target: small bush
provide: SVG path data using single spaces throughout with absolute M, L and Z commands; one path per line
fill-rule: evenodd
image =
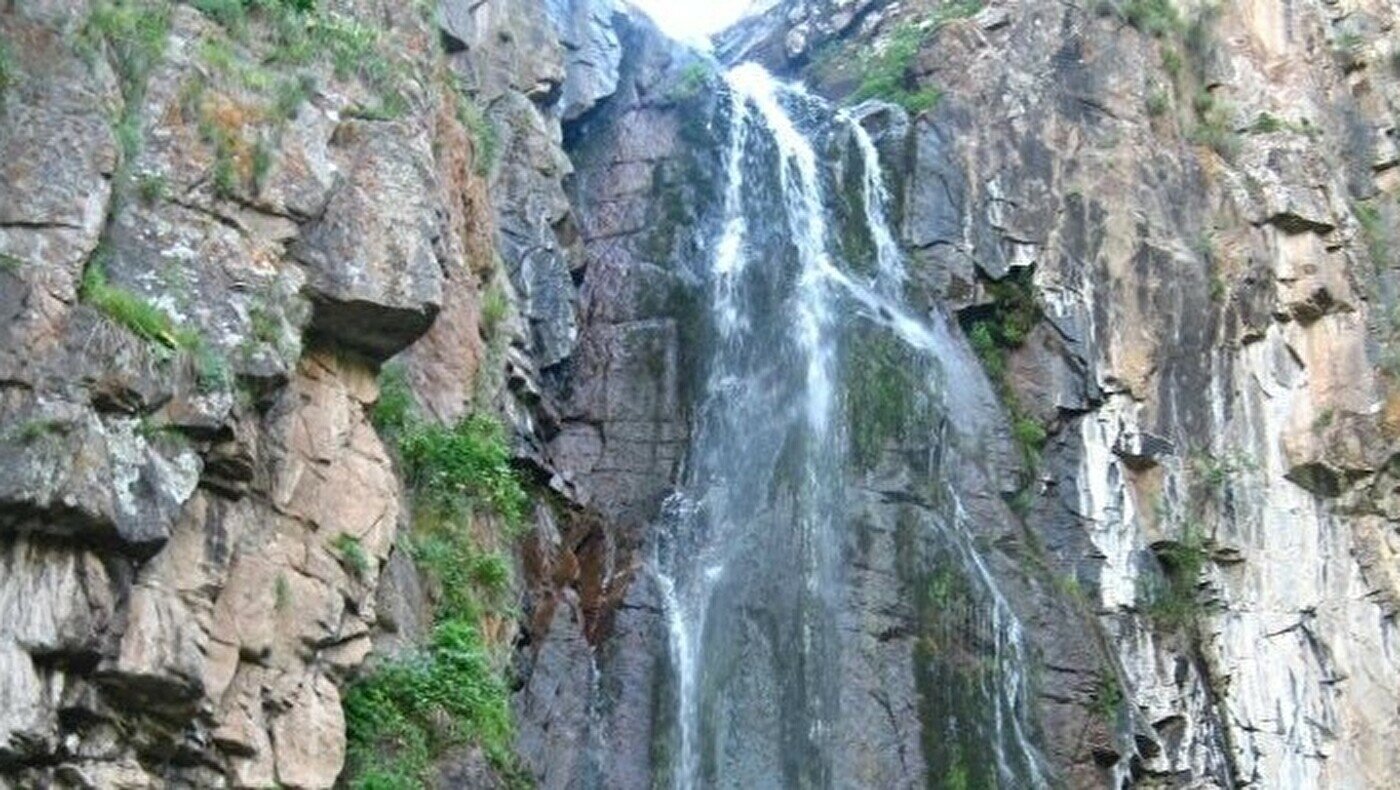
M 1097 6 L 1098 14 L 1106 16 L 1112 16 L 1145 34 L 1160 38 L 1184 30 L 1182 18 L 1171 0 L 1100 0 Z
M 478 549 L 468 515 L 475 506 L 493 509 L 514 526 L 521 521 L 528 498 L 511 466 L 503 429 L 496 421 L 481 415 L 470 416 L 451 428 L 427 424 L 414 413 L 412 395 L 401 367 L 389 366 L 380 374 L 380 398 L 374 410 L 375 425 L 396 443 L 414 504 L 413 532 L 407 547 L 434 594 L 434 623 L 432 642 L 414 655 L 382 664 L 348 688 L 344 701 L 347 729 L 347 786 L 364 789 L 431 787 L 433 761 L 452 748 L 469 742 L 480 746 L 511 788 L 529 786 L 512 753 L 514 735 L 507 684 L 482 635 L 482 617 L 506 610 L 512 568 L 502 555 Z
M 706 62 L 697 60 L 690 63 L 685 66 L 676 82 L 667 93 L 668 99 L 675 102 L 687 101 L 697 96 L 713 78 L 713 72 L 711 66 Z
M 154 173 L 144 173 L 137 178 L 137 191 L 142 203 L 149 206 L 164 200 L 168 197 L 168 185 L 166 179 L 162 174 Z
M 418 494 L 434 506 L 450 509 L 479 503 L 499 514 L 513 527 L 522 523 L 528 499 L 517 474 L 510 464 L 510 455 L 501 425 L 486 415 L 472 415 L 450 428 L 411 421 L 398 440 L 408 482 Z
M 280 612 L 285 611 L 290 604 L 291 600 L 291 594 L 289 585 L 284 575 L 279 573 L 275 579 L 274 588 L 274 610 Z
M 1167 91 L 1155 87 L 1148 95 L 1146 102 L 1146 109 L 1150 117 L 1159 117 L 1165 114 L 1170 107 L 1170 96 Z
M 1099 718 L 1111 726 L 1116 722 L 1125 699 L 1122 687 L 1116 675 L 1111 669 L 1106 668 L 1100 672 L 1092 698 L 1092 709 Z
M 1048 438 L 1048 434 L 1046 430 L 1039 422 L 1032 418 L 1023 416 L 1016 419 L 1013 425 L 1013 437 L 1019 446 L 1030 451 L 1037 451 L 1043 448 Z
M 331 545 L 340 556 L 342 560 L 355 576 L 362 577 L 367 573 L 370 567 L 370 561 L 368 556 L 365 552 L 359 538 L 348 533 L 341 533 L 332 541 Z
M 165 53 L 170 26 L 170 10 L 167 4 L 150 0 L 106 0 L 94 6 L 79 34 L 79 47 L 90 55 L 97 53 L 104 43 L 113 56 L 117 72 L 122 82 L 122 92 L 128 103 L 139 97 L 144 89 L 146 78 Z
M 1192 524 L 1187 524 L 1179 540 L 1162 544 L 1153 548 L 1162 570 L 1162 579 L 1148 584 L 1146 592 L 1146 613 L 1159 625 L 1175 628 L 1193 624 L 1202 612 L 1197 589 L 1209 558 L 1204 531 Z
M 937 88 L 925 87 L 912 90 L 908 87 L 910 70 L 919 52 L 933 29 L 905 23 L 896 29 L 889 37 L 884 46 L 865 62 L 861 82 L 852 96 L 853 101 L 878 99 L 903 106 L 913 116 L 933 108 L 942 94 Z
M 482 293 L 481 308 L 481 322 L 485 335 L 490 338 L 496 335 L 509 312 L 510 304 L 504 289 L 498 284 L 494 283 Z
M 456 108 L 458 121 L 467 132 L 472 142 L 474 168 L 477 174 L 484 176 L 489 175 L 498 162 L 501 146 L 500 135 L 493 122 L 485 111 L 475 100 L 456 76 L 452 75 L 450 84 L 456 95 Z

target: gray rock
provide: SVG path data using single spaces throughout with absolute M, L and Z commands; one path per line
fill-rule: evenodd
M 306 292 L 313 305 L 311 332 L 379 361 L 393 356 L 428 330 L 442 303 L 443 265 L 438 247 L 445 233 L 436 203 L 437 186 L 425 137 L 406 137 L 374 124 L 350 122 L 337 131 L 337 140 L 350 162 L 344 179 L 332 193 L 324 214 L 305 229 L 290 251 L 307 269 Z

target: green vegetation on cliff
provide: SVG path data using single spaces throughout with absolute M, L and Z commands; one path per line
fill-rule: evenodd
M 394 790 L 435 786 L 434 764 L 459 745 L 478 745 L 511 785 L 526 784 L 512 753 L 514 731 L 500 649 L 487 638 L 492 623 L 509 613 L 510 565 L 502 554 L 484 548 L 496 523 L 498 540 L 513 537 L 523 522 L 529 499 L 511 463 L 504 432 L 497 420 L 476 413 L 451 426 L 432 424 L 415 414 L 412 396 L 402 372 L 389 367 L 381 377 L 381 397 L 372 416 L 382 435 L 396 445 L 404 477 L 413 500 L 413 529 L 403 546 L 430 587 L 434 619 L 430 642 L 410 655 L 384 661 L 349 687 L 345 699 L 348 785 L 361 790 Z
M 1032 269 L 1015 270 L 1001 280 L 986 283 L 988 305 L 967 310 L 960 320 L 972 347 L 1011 414 L 1012 420 L 1012 437 L 1021 451 L 1028 467 L 1038 465 L 1039 454 L 1048 439 L 1048 430 L 1024 410 L 1008 379 L 1008 354 L 1024 344 L 1042 315 L 1035 293 Z

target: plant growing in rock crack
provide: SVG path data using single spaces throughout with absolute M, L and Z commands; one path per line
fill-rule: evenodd
M 331 543 L 332 548 L 339 554 L 341 559 L 356 577 L 362 577 L 370 570 L 370 561 L 358 537 L 347 533 L 339 533 Z
M 881 43 L 860 55 L 856 67 L 859 77 L 859 84 L 849 99 L 853 101 L 877 99 L 900 105 L 913 115 L 918 115 L 934 107 L 942 96 L 941 91 L 933 86 L 911 86 L 910 72 L 920 51 L 932 35 L 947 22 L 975 15 L 984 6 L 980 0 L 954 0 L 940 5 L 927 17 L 919 21 L 907 20 L 897 25 Z M 824 57 L 836 57 L 829 52 Z
M 942 93 L 935 87 L 909 88 L 909 72 L 921 48 L 933 30 L 913 23 L 904 23 L 893 31 L 880 49 L 876 50 L 864 63 L 860 83 L 850 98 L 854 101 L 877 99 L 901 105 L 912 115 L 916 115 L 934 107 Z
M 1106 667 L 1099 672 L 1097 681 L 1091 699 L 1091 706 L 1094 713 L 1111 728 L 1115 726 L 1125 700 L 1125 696 L 1117 675 L 1111 669 Z
M 1181 15 L 1171 0 L 1098 0 L 1094 9 L 1101 16 L 1112 16 L 1141 32 L 1156 38 L 1163 38 L 1173 33 L 1182 31 L 1184 27 Z
M 430 787 L 433 759 L 465 743 L 479 744 L 512 788 L 529 786 L 512 753 L 514 733 L 502 664 L 483 634 L 484 619 L 508 614 L 511 568 L 504 555 L 480 547 L 472 515 L 487 511 L 497 513 L 512 532 L 520 527 L 528 499 L 513 468 L 501 425 L 483 415 L 470 415 L 452 427 L 430 424 L 417 415 L 403 367 L 390 365 L 380 375 L 380 398 L 371 415 L 379 431 L 396 446 L 413 502 L 413 529 L 404 546 L 434 593 L 433 639 L 415 655 L 381 664 L 350 686 L 344 698 L 347 724 L 347 779 L 351 788 Z
M 483 334 L 489 339 L 495 338 L 509 313 L 510 304 L 509 299 L 504 289 L 498 281 L 494 281 L 482 292 L 481 303 L 481 323 Z
M 191 343 L 189 336 L 179 331 L 174 321 L 165 311 L 126 289 L 109 284 L 99 255 L 98 259 L 89 264 L 84 274 L 80 289 L 80 298 L 101 312 L 113 321 L 145 339 L 176 350 Z
M 1042 316 L 1035 294 L 1032 269 L 1027 268 L 1011 272 L 1004 279 L 986 284 L 990 304 L 965 310 L 960 319 L 972 347 L 1011 414 L 1011 435 L 1029 468 L 1033 469 L 1039 464 L 1039 455 L 1049 438 L 1048 429 L 1024 409 L 1007 379 L 1008 354 L 1023 345 Z
M 90 63 L 105 53 L 109 55 L 118 76 L 123 101 L 121 110 L 113 120 L 113 130 L 122 154 L 114 180 L 119 187 L 126 183 L 131 165 L 140 150 L 142 136 L 141 107 L 150 73 L 164 56 L 168 43 L 171 20 L 169 4 L 160 0 L 103 0 L 93 6 L 77 34 L 76 48 Z
M 667 99 L 673 102 L 684 102 L 696 97 L 714 78 L 713 68 L 706 62 L 698 60 L 686 65 L 682 70 L 677 80 L 667 92 Z
M 18 70 L 8 44 L 4 39 L 0 37 L 0 111 L 4 108 L 10 91 L 14 85 L 18 83 L 19 76 Z
M 472 142 L 474 172 L 481 176 L 489 175 L 498 162 L 501 151 L 501 141 L 500 134 L 491 118 L 476 100 L 456 72 L 444 70 L 444 79 L 455 100 L 456 117 Z
M 1160 543 L 1152 548 L 1162 571 L 1160 577 L 1147 577 L 1138 596 L 1144 600 L 1146 613 L 1159 627 L 1178 628 L 1194 625 L 1202 611 L 1198 587 L 1209 558 L 1205 532 L 1197 523 L 1188 521 L 1182 528 L 1179 539 Z
M 284 574 L 278 573 L 275 579 L 274 586 L 274 610 L 278 612 L 286 611 L 291 602 L 291 595 L 290 586 Z

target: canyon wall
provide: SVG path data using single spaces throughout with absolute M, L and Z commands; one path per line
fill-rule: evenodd
M 400 370 L 425 421 L 450 425 L 475 412 L 501 415 L 533 506 L 518 541 L 487 515 L 472 516 L 475 539 L 512 553 L 511 615 L 482 619 L 496 669 L 509 676 L 520 772 L 542 788 L 667 785 L 675 752 L 675 682 L 662 592 L 650 567 L 668 496 L 680 480 L 706 364 L 705 283 L 718 230 L 728 107 L 718 65 L 665 39 L 642 15 L 606 0 L 323 0 L 316 5 L 41 1 L 0 5 L 0 787 L 331 786 L 346 765 L 344 695 L 359 677 L 429 640 L 436 586 L 412 562 L 413 495 L 392 442 L 371 420 L 384 366 Z M 952 556 L 974 551 L 1020 625 L 1034 739 L 1056 784 L 1074 787 L 1389 787 L 1400 783 L 1390 747 L 1400 735 L 1396 470 L 1396 260 L 1400 6 L 1380 0 L 1251 0 L 1232 3 L 790 0 L 719 37 L 722 60 L 754 59 L 843 106 L 878 145 L 910 274 L 906 297 L 947 340 L 934 405 L 860 384 L 900 378 L 915 363 L 873 335 L 845 360 L 854 457 L 837 620 L 843 639 L 833 786 L 943 786 L 986 769 L 968 724 L 989 716 L 984 672 L 999 654 L 976 579 L 947 571 Z M 437 785 L 508 786 L 509 767 L 469 749 L 435 759 Z M 852 191 L 838 193 L 834 244 L 853 262 L 871 254 Z M 822 165 L 835 185 L 857 180 L 859 147 L 839 128 L 821 141 Z

